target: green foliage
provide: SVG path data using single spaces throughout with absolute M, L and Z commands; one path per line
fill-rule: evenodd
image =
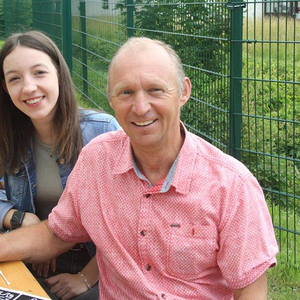
M 297 267 L 292 263 L 287 263 L 282 260 L 277 267 L 273 268 L 268 271 L 268 299 L 273 300 L 284 300 L 288 299 L 293 300 L 298 300 L 300 292 L 300 276 L 299 267 Z
M 126 36 L 122 27 L 118 24 L 119 20 L 118 16 L 113 17 L 109 16 L 101 16 L 93 18 L 86 18 L 86 28 L 87 36 L 82 30 L 81 23 L 84 18 L 74 17 L 73 18 L 72 25 L 74 32 L 72 37 L 74 46 L 73 49 L 73 80 L 78 91 L 82 96 L 80 100 L 80 105 L 85 106 L 90 106 L 94 108 L 99 108 L 109 113 L 114 114 L 113 110 L 110 107 L 106 96 L 107 74 L 108 65 L 113 55 L 121 43 L 126 40 Z M 83 78 L 84 70 L 86 67 L 87 77 Z M 84 37 L 86 45 L 83 45 L 83 41 Z M 83 58 L 85 54 L 86 58 L 86 63 Z M 87 84 L 85 88 L 84 86 L 85 80 Z
M 0 32 L 0 36 L 5 37 L 14 32 L 19 31 L 23 31 L 27 30 L 32 29 L 32 0 L 0 0 L 0 24 L 1 28 Z M 2 27 L 1 22 L 3 24 Z
M 300 287 L 300 258 L 297 252 L 300 247 L 300 236 L 295 233 L 300 226 L 300 219 L 298 214 L 296 214 L 291 210 L 286 207 L 278 205 L 268 201 L 268 206 L 269 206 L 273 221 L 279 228 L 275 228 L 275 232 L 280 252 L 277 256 L 278 265 L 268 271 L 268 299 L 273 300 L 284 300 L 289 299 L 294 300 L 299 299 Z M 284 225 L 289 231 L 281 229 Z
M 253 44 L 244 46 L 243 76 L 249 80 L 243 82 L 243 118 L 242 147 L 244 151 L 241 159 L 254 173 L 259 180 L 267 195 L 275 204 L 291 208 L 298 212 L 300 208 L 300 178 L 299 174 L 300 162 L 300 85 L 295 82 L 300 70 L 300 63 L 296 59 L 297 54 L 295 50 L 296 44 L 282 43 L 276 46 Z M 257 35 L 269 36 L 268 32 L 278 32 L 277 40 L 284 41 L 290 37 L 295 38 L 292 34 L 294 26 L 293 20 L 280 19 L 280 25 L 276 20 L 270 19 L 269 25 L 267 17 L 262 28 L 260 22 L 255 22 L 258 29 Z M 248 22 L 250 29 L 254 22 Z M 251 37 L 252 33 L 248 30 L 247 34 Z M 290 29 L 282 32 L 283 27 Z M 270 29 L 270 23 L 274 28 Z
M 133 17 L 136 36 L 145 36 L 160 39 L 171 45 L 181 58 L 183 63 L 195 67 L 216 72 L 221 72 L 224 68 L 224 53 L 229 51 L 229 43 L 223 40 L 228 38 L 229 34 L 229 14 L 224 4 L 212 3 L 196 3 L 186 0 L 180 1 L 168 0 L 162 1 L 154 0 L 135 0 L 133 9 L 134 11 Z M 127 22 L 127 13 L 126 0 L 121 3 L 116 4 L 116 9 L 122 10 L 123 21 L 126 26 Z

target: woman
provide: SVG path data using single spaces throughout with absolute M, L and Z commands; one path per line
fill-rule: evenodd
M 59 50 L 53 41 L 43 34 L 37 31 L 14 34 L 7 39 L 0 52 L 0 73 L 2 85 L 0 91 L 0 177 L 4 176 L 6 195 L 8 200 L 0 199 L 0 229 L 12 229 L 37 223 L 46 218 L 56 204 L 66 184 L 67 179 L 74 165 L 83 146 L 96 136 L 105 132 L 120 129 L 117 122 L 111 115 L 90 111 L 78 111 L 73 85 L 67 66 Z M 82 294 L 74 299 L 98 299 L 98 292 L 97 288 L 98 272 L 95 256 L 95 246 L 91 243 L 76 245 L 73 249 L 50 261 L 31 267 L 36 271 L 35 275 L 46 290 L 53 299 L 69 299 Z M 42 279 L 47 276 L 48 291 Z

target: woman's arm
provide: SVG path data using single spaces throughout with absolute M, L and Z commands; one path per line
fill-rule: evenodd
M 40 223 L 40 219 L 34 214 L 32 213 L 26 212 L 23 219 L 21 227 L 32 225 Z M 10 209 L 5 216 L 3 222 L 3 227 L 7 229 L 11 229 L 11 226 L 10 221 L 14 212 L 17 210 L 15 209 Z
M 49 287 L 51 292 L 55 294 L 58 297 L 64 300 L 70 299 L 87 291 L 97 283 L 99 279 L 99 273 L 96 259 L 95 255 L 79 274 L 69 274 L 65 273 L 54 276 L 47 279 L 45 281 Z

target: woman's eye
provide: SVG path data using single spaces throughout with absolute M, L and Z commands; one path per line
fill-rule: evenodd
M 36 71 L 35 74 L 36 75 L 42 75 L 47 73 L 47 72 L 43 70 L 38 70 L 40 71 Z
M 8 82 L 10 83 L 15 81 L 19 79 L 19 77 L 13 77 L 9 79 Z

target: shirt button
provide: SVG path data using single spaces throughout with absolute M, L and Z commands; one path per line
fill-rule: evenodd
M 150 194 L 147 194 L 145 195 L 147 199 L 148 198 L 152 195 Z
M 140 233 L 143 237 L 146 236 L 147 233 L 146 230 L 142 230 Z
M 149 265 L 147 265 L 146 268 L 147 271 L 150 271 L 151 270 L 151 266 Z
M 165 294 L 163 292 L 161 295 L 161 298 L 166 299 L 167 298 Z

